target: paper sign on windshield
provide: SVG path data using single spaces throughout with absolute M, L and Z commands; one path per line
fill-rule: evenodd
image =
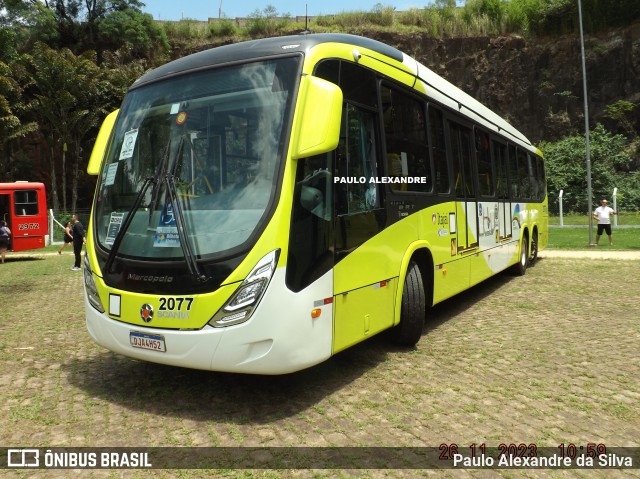
M 138 133 L 138 129 L 134 129 L 129 131 L 125 133 L 123 142 L 120 153 L 119 160 L 127 159 L 132 157 L 133 155 Z

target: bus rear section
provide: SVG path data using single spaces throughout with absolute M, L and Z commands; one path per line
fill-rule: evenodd
M 6 222 L 12 232 L 10 243 L 10 250 L 16 252 L 46 247 L 45 239 L 48 233 L 48 226 L 45 187 L 43 183 L 33 182 L 19 182 L 10 183 L 0 183 L 0 218 Z

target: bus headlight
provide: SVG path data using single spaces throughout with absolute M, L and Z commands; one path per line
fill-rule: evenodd
M 208 323 L 214 327 L 224 327 L 241 323 L 248 320 L 265 292 L 276 268 L 277 263 L 280 250 L 274 250 L 263 257 L 252 270 L 236 291 L 227 302 L 212 318 Z
M 85 289 L 89 302 L 93 307 L 101 313 L 105 313 L 105 310 L 100 299 L 97 289 L 89 262 L 88 258 L 85 254 L 84 259 L 84 269 L 83 267 Z

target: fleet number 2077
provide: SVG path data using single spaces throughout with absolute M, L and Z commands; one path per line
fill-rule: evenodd
M 159 311 L 172 311 L 176 310 L 180 311 L 183 310 L 183 303 L 185 307 L 184 310 L 189 311 L 191 308 L 193 301 L 192 297 L 179 298 L 167 297 L 159 297 Z

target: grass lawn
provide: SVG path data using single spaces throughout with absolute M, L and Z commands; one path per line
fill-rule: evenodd
M 548 248 L 557 249 L 580 249 L 589 248 L 589 232 L 588 227 L 589 217 L 585 215 L 577 215 L 573 214 L 564 216 L 563 220 L 564 228 L 550 228 Z M 617 250 L 640 250 L 640 213 L 623 213 L 617 218 L 618 226 L 613 225 L 613 246 L 609 246 L 607 236 L 603 235 L 599 242 L 599 248 L 605 248 Z M 556 226 L 560 224 L 559 216 L 549 217 L 549 226 Z M 597 225 L 594 221 L 591 241 L 595 243 Z
M 640 212 L 621 212 L 618 216 L 617 221 L 620 226 L 624 225 L 626 226 L 631 225 L 640 226 Z M 589 219 L 588 215 L 566 214 L 563 217 L 563 222 L 564 226 L 587 226 L 589 223 Z M 560 216 L 549 216 L 549 225 L 560 225 Z
M 555 249 L 582 249 L 589 248 L 589 232 L 588 228 L 577 228 L 565 227 L 563 228 L 550 228 L 549 233 L 549 240 L 548 247 Z M 636 250 L 640 249 L 640 228 L 613 228 L 613 245 L 610 247 L 605 233 L 600 239 L 598 248 L 603 248 L 615 250 Z M 596 232 L 596 228 L 593 229 L 592 240 L 595 244 Z

